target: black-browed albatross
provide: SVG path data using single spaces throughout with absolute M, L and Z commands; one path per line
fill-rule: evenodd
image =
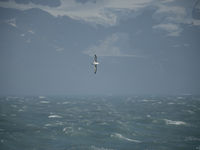
M 95 53 L 94 58 L 94 60 L 92 64 L 93 66 L 94 64 L 94 72 L 96 75 L 97 69 L 97 64 L 98 66 L 99 62 L 97 62 L 97 57 Z

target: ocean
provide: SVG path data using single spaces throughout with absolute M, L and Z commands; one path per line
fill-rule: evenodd
M 188 95 L 182 96 L 46 96 L 34 96 L 16 97 L 8 96 L 0 97 L 0 150 L 200 150 L 200 96 Z

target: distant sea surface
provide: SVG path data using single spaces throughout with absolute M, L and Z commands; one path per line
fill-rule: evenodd
M 193 96 L 188 96 L 52 96 L 46 97 L 42 96 L 34 97 L 0 97 L 0 150 L 200 150 L 200 96 Z

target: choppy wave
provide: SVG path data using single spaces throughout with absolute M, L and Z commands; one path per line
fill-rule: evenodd
M 186 125 L 188 124 L 182 121 L 174 121 L 166 119 L 164 119 L 165 123 L 168 125 Z
M 64 124 L 64 122 L 57 122 L 53 123 L 48 123 L 43 126 L 48 127 L 63 126 Z
M 91 150 L 115 150 L 113 149 L 101 147 L 91 146 Z
M 186 137 L 185 140 L 186 141 L 196 141 L 200 142 L 200 138 L 189 136 L 190 137 Z
M 24 109 L 20 109 L 17 111 L 22 112 L 24 111 Z
M 66 134 L 72 134 L 74 132 L 74 128 L 72 127 L 65 127 L 65 129 L 64 127 L 62 131 Z
M 64 118 L 62 116 L 58 115 L 49 115 L 48 118 Z
M 41 99 L 47 98 L 44 96 L 39 96 L 40 100 Z
M 157 100 L 147 99 L 143 99 L 142 102 L 155 102 Z
M 174 105 L 176 103 L 170 102 L 169 101 L 168 105 Z
M 14 98 L 0 97 L 0 135 L 3 135 L 0 139 L 0 149 L 18 149 L 22 150 L 29 149 L 33 149 L 37 150 L 42 149 L 54 149 L 58 150 L 67 149 L 72 150 L 76 149 L 81 150 L 85 149 L 92 150 L 121 150 L 144 149 L 181 149 L 198 149 L 200 138 L 199 136 L 200 126 L 200 97 L 179 98 L 175 97 L 154 97 L 148 96 L 128 97 L 106 97 L 96 96 L 94 99 L 92 96 L 84 97 L 39 97 L 34 96 L 32 97 L 24 97 Z M 23 141 L 23 144 L 18 143 Z
M 113 133 L 115 134 L 111 134 L 111 137 L 113 137 L 117 138 L 128 141 L 137 143 L 141 143 L 141 141 L 133 139 L 128 138 L 118 133 Z
M 40 101 L 40 103 L 44 104 L 48 104 L 50 102 L 48 101 Z
M 191 110 L 187 110 L 188 113 L 190 114 L 194 114 L 195 112 Z
M 0 129 L 0 132 L 5 131 L 5 129 Z
M 70 102 L 66 101 L 61 104 L 70 104 Z

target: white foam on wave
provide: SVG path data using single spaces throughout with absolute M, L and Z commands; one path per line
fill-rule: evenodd
M 9 96 L 5 98 L 7 99 L 5 100 L 12 99 L 16 99 L 20 97 L 13 96 Z
M 64 125 L 64 122 L 57 122 L 54 124 L 60 126 Z
M 25 112 L 27 108 L 27 106 L 24 106 L 19 109 L 18 108 L 18 112 Z
M 19 109 L 18 112 L 23 112 L 25 110 L 23 109 Z
M 188 113 L 192 114 L 196 113 L 195 112 L 191 110 L 187 110 Z
M 180 96 L 178 97 L 176 98 L 180 100 L 184 99 L 185 98 Z
M 48 118 L 62 118 L 62 116 L 56 115 L 49 115 Z
M 147 114 L 149 115 L 146 115 L 146 117 L 151 118 L 151 115 Z
M 45 123 L 45 127 L 50 127 L 54 125 L 52 124 L 48 124 L 50 123 L 46 124 Z
M 59 122 L 54 123 L 52 124 L 48 123 L 43 126 L 47 127 L 60 126 L 64 125 L 64 123 L 59 121 Z
M 65 127 L 64 129 L 63 127 L 63 132 L 66 134 L 70 134 L 74 132 L 74 131 L 73 127 Z
M 113 133 L 115 134 L 111 134 L 111 137 L 113 137 L 121 139 L 128 141 L 137 143 L 141 143 L 141 141 L 133 139 L 128 138 L 118 133 Z
M 182 121 L 174 121 L 166 119 L 164 119 L 165 123 L 168 125 L 186 125 L 188 124 Z
M 200 150 L 200 145 L 196 147 L 196 150 Z
M 41 99 L 47 98 L 44 96 L 39 96 L 40 100 Z
M 91 150 L 113 150 L 115 149 L 111 149 L 102 147 L 91 146 Z
M 40 101 L 40 103 L 44 104 L 48 104 L 50 102 L 48 101 Z
M 141 101 L 146 102 L 152 102 L 153 100 L 144 99 Z
M 71 103 L 66 101 L 61 104 L 67 104 Z
M 190 137 L 186 137 L 185 140 L 186 141 L 199 141 L 200 143 L 200 138 L 195 138 L 197 137 L 188 136 Z

